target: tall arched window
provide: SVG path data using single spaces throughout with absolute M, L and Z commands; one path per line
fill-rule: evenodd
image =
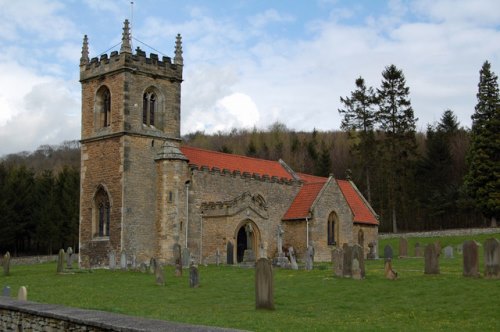
M 146 92 L 143 96 L 143 124 L 150 125 L 154 125 L 155 123 L 155 114 L 157 106 L 157 100 L 156 96 L 154 92 Z
M 109 90 L 106 86 L 102 86 L 98 91 L 96 97 L 96 106 L 98 114 L 98 127 L 102 128 L 109 127 L 111 122 L 111 95 Z
M 338 220 L 337 216 L 335 212 L 331 212 L 328 218 L 327 231 L 327 244 L 330 245 L 335 245 L 337 244 L 338 232 Z
M 94 202 L 94 206 L 95 214 L 94 212 L 95 224 L 95 228 L 94 237 L 109 237 L 110 233 L 110 202 L 109 197 L 107 193 L 103 187 L 99 187 L 95 195 Z

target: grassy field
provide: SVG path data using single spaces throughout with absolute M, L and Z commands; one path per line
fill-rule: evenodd
M 175 277 L 173 267 L 166 267 L 166 287 L 155 286 L 154 276 L 137 272 L 99 270 L 91 271 L 77 271 L 73 274 L 57 275 L 55 263 L 24 266 L 11 266 L 11 276 L 0 276 L 0 287 L 10 285 L 14 294 L 21 285 L 27 285 L 29 299 L 37 302 L 54 303 L 83 308 L 88 308 L 146 317 L 197 324 L 236 328 L 258 331 L 358 331 L 403 330 L 408 331 L 435 330 L 500 331 L 500 280 L 472 279 L 462 277 L 462 257 L 458 255 L 453 259 L 440 259 L 441 274 L 433 276 L 423 274 L 423 258 L 395 259 L 393 265 L 400 278 L 395 281 L 386 280 L 383 275 L 383 260 L 366 261 L 366 280 L 357 280 L 333 278 L 331 264 L 316 265 L 313 271 L 274 270 L 275 300 L 276 311 L 254 310 L 254 270 L 222 266 L 200 267 L 200 288 L 194 289 L 188 287 L 187 270 L 182 277 Z M 417 240 L 409 239 L 411 249 L 416 241 L 424 244 L 440 240 L 442 246 L 461 243 L 465 238 L 427 238 Z M 381 252 L 386 243 L 391 243 L 397 255 L 397 240 L 384 240 L 379 244 Z M 481 243 L 492 235 L 472 237 Z

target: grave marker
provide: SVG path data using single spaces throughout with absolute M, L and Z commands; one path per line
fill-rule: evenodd
M 58 257 L 57 266 L 57 273 L 63 273 L 64 269 L 64 264 L 65 254 L 64 249 L 60 249 Z
M 154 272 L 155 276 L 156 284 L 160 286 L 164 286 L 165 284 L 165 279 L 164 270 L 162 264 L 158 263 L 156 263 Z
M 191 264 L 189 272 L 189 282 L 190 288 L 197 288 L 199 285 L 199 272 L 197 266 L 193 264 Z
M 127 268 L 127 259 L 126 254 L 124 250 L 122 250 L 121 254 L 120 263 L 121 269 L 126 270 Z
M 352 251 L 353 261 L 354 263 L 354 259 L 356 259 L 358 263 L 361 278 L 365 278 L 365 272 L 364 255 L 364 251 L 363 247 L 358 244 L 354 244 L 352 247 Z
M 290 261 L 290 265 L 292 270 L 298 270 L 298 265 L 296 260 L 295 253 L 293 247 L 289 247 L 289 252 L 288 250 Z
M 494 238 L 489 238 L 484 243 L 484 259 L 485 269 L 484 276 L 487 278 L 500 278 L 500 242 Z
M 423 249 L 419 242 L 418 241 L 415 245 L 415 257 L 423 257 Z
M 10 274 L 10 261 L 11 259 L 10 252 L 7 251 L 3 258 L 3 264 L 2 262 L 3 268 L 4 276 L 9 276 Z
M 362 275 L 359 262 L 357 258 L 353 258 L 352 263 L 352 278 L 356 280 L 360 280 L 363 278 Z
M 352 247 L 345 243 L 343 246 L 343 277 L 352 277 L 352 260 L 353 258 Z
M 392 262 L 389 258 L 389 260 L 385 261 L 384 266 L 385 277 L 390 280 L 395 280 L 397 277 L 397 272 L 395 272 L 392 268 Z
M 28 296 L 27 292 L 27 288 L 25 286 L 21 286 L 19 289 L 18 294 L 18 300 L 21 301 L 27 301 L 27 296 Z
M 186 247 L 182 249 L 182 255 L 181 253 L 182 263 L 182 267 L 185 268 L 189 268 L 191 259 L 189 248 Z
M 274 310 L 274 295 L 272 263 L 268 259 L 264 258 L 260 258 L 256 263 L 255 276 L 255 293 L 256 309 L 267 309 Z
M 73 250 L 72 247 L 68 247 L 67 250 L 66 254 L 67 256 L 67 267 L 68 269 L 72 269 L 73 254 Z
M 471 240 L 463 243 L 463 276 L 468 277 L 479 277 L 479 253 L 478 246 L 477 242 Z
M 6 297 L 10 297 L 10 293 L 11 289 L 10 286 L 4 286 L 2 293 L 2 296 Z
M 334 248 L 332 251 L 332 264 L 334 271 L 334 275 L 338 277 L 342 277 L 343 275 L 343 250 L 339 248 Z
M 408 242 L 406 238 L 400 238 L 399 241 L 399 256 L 400 258 L 407 257 L 408 255 Z
M 374 242 L 370 242 L 368 245 L 369 249 L 369 253 L 367 254 L 367 258 L 368 260 L 372 260 L 376 259 L 376 254 L 375 249 L 376 243 Z
M 157 263 L 155 258 L 153 256 L 150 260 L 149 268 L 149 272 L 154 274 L 156 270 L 156 267 Z
M 234 257 L 233 246 L 232 242 L 228 241 L 227 244 L 226 251 L 227 261 L 227 265 L 233 265 L 234 263 Z
M 314 248 L 311 246 L 309 246 L 306 251 L 305 258 L 305 269 L 309 271 L 309 270 L 313 270 L 314 254 Z
M 384 247 L 384 261 L 392 260 L 393 256 L 393 251 L 392 247 L 388 244 Z
M 108 254 L 109 260 L 109 267 L 112 271 L 113 270 L 116 268 L 116 260 L 115 253 L 114 251 L 110 251 Z
M 428 244 L 425 249 L 424 257 L 425 265 L 424 273 L 427 274 L 439 274 L 439 252 L 438 245 L 436 244 Z
M 454 258 L 453 251 L 453 247 L 451 246 L 447 246 L 443 249 L 444 253 L 444 257 L 447 259 L 451 259 Z

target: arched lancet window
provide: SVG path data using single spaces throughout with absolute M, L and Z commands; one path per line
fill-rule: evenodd
M 99 237 L 109 237 L 110 233 L 110 202 L 109 197 L 106 191 L 100 186 L 96 194 L 94 199 L 95 215 L 95 231 L 94 236 Z
M 150 125 L 154 125 L 155 123 L 155 114 L 157 106 L 157 98 L 154 92 L 146 92 L 143 96 L 143 124 Z
M 327 244 L 330 245 L 335 245 L 337 244 L 338 232 L 338 220 L 337 216 L 335 212 L 331 212 L 328 218 L 327 231 Z
M 111 95 L 109 90 L 105 85 L 98 90 L 96 98 L 97 103 L 98 121 L 98 126 L 102 128 L 109 127 L 111 122 Z

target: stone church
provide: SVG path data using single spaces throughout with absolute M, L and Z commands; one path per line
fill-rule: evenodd
M 82 87 L 81 178 L 80 205 L 80 263 L 82 267 L 107 267 L 110 263 L 110 255 L 125 255 L 134 263 L 148 262 L 153 257 L 165 264 L 172 264 L 180 251 L 191 253 L 189 257 L 199 263 L 212 263 L 239 264 L 246 259 L 263 257 L 274 258 L 292 246 L 299 261 L 309 247 L 314 248 L 314 261 L 329 261 L 332 249 L 339 246 L 358 243 L 368 252 L 368 244 L 377 242 L 378 222 L 376 214 L 351 181 L 320 177 L 294 172 L 283 160 L 271 161 L 205 150 L 183 145 L 180 133 L 181 113 L 181 89 L 183 66 L 181 36 L 177 35 L 174 58 L 145 53 L 139 48 L 132 50 L 129 23 L 125 20 L 120 50 L 89 59 L 88 38 L 84 36 L 80 66 L 80 80 Z

